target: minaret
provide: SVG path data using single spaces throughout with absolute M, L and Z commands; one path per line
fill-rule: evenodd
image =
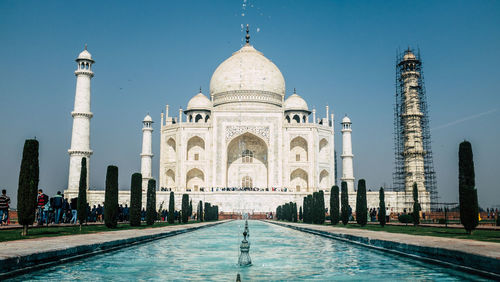
M 152 126 L 153 120 L 149 114 L 143 119 L 143 129 L 142 127 L 143 135 L 142 144 L 141 163 L 142 185 L 143 192 L 147 191 L 148 182 L 152 177 L 152 156 L 153 158 L 152 149 L 152 134 L 153 130 Z
M 352 130 L 351 125 L 351 120 L 346 116 L 342 120 L 342 139 L 343 137 L 342 144 L 342 156 L 341 154 L 342 162 L 342 176 L 341 181 L 345 181 L 347 183 L 348 191 L 350 193 L 354 192 L 354 180 L 355 180 L 353 172 L 353 158 L 352 149 L 351 134 Z
M 87 50 L 87 45 L 85 45 L 85 49 L 80 53 L 76 60 L 77 64 L 77 69 L 75 72 L 76 78 L 76 87 L 74 109 L 71 114 L 73 118 L 73 123 L 71 143 L 71 147 L 68 151 L 70 159 L 68 182 L 68 191 L 78 193 L 81 168 L 81 158 L 87 157 L 87 186 L 89 182 L 90 158 L 93 152 L 90 148 L 90 120 L 93 115 L 90 108 L 91 94 L 91 78 L 95 75 L 92 71 L 92 66 L 94 62 L 90 54 Z
M 425 190 L 424 152 L 421 119 L 422 121 L 423 114 L 420 107 L 419 86 L 418 82 L 420 75 L 419 71 L 421 62 L 415 56 L 409 48 L 405 53 L 403 59 L 400 63 L 402 66 L 401 78 L 403 83 L 403 101 L 401 118 L 404 129 L 404 134 L 403 138 L 404 142 L 403 149 L 405 180 L 405 191 L 413 191 L 413 184 L 417 182 L 417 186 L 420 191 Z

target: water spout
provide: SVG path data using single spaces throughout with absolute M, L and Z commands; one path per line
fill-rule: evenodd
M 245 226 L 243 234 L 244 237 L 241 243 L 240 248 L 240 254 L 238 262 L 240 266 L 246 266 L 251 265 L 251 259 L 249 255 L 250 244 L 247 240 L 247 236 L 249 236 L 248 222 L 247 219 L 245 222 Z

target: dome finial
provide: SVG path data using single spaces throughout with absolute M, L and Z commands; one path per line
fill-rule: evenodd
M 293 95 L 294 94 L 296 94 L 296 88 L 294 87 Z
M 85 43 L 84 48 L 84 50 L 87 50 L 87 43 Z
M 199 89 L 199 93 L 202 93 L 202 87 L 200 85 Z
M 246 42 L 248 45 L 250 41 L 249 28 L 249 24 L 247 24 L 246 27 Z

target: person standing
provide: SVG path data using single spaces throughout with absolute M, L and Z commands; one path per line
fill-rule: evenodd
M 6 195 L 6 191 L 4 188 L 2 191 L 2 195 L 0 195 L 0 225 L 8 225 L 9 211 L 10 198 Z
M 72 198 L 70 204 L 71 211 L 72 215 L 72 217 L 70 221 L 70 224 L 76 224 L 77 220 L 77 198 Z
M 60 191 L 58 191 L 56 195 L 53 198 L 53 207 L 55 218 L 55 224 L 59 224 L 61 218 L 61 214 L 63 206 L 63 200 L 64 202 L 62 195 Z
M 48 201 L 48 196 L 45 194 L 44 194 L 42 189 L 39 189 L 38 192 L 37 202 L 38 216 L 38 225 L 42 225 L 43 223 L 44 208 Z

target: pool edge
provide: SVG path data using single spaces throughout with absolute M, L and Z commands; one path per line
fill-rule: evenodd
M 77 260 L 96 255 L 146 243 L 153 241 L 186 233 L 230 222 L 231 220 L 225 220 L 199 226 L 194 226 L 186 225 L 189 227 L 179 230 L 171 230 L 155 234 L 148 235 L 144 235 L 94 244 L 84 244 L 60 250 L 54 250 L 36 253 L 32 253 L 27 255 L 0 259 L 0 281 L 5 279 L 10 278 L 41 269 Z
M 335 233 L 317 230 L 305 227 L 291 225 L 287 223 L 263 220 L 263 222 L 280 226 L 311 234 L 342 241 L 359 245 L 369 248 L 391 253 L 420 260 L 431 264 L 435 263 L 467 273 L 478 275 L 490 279 L 494 279 L 500 281 L 500 260 L 480 255 L 467 253 L 459 251 L 442 248 L 428 247 L 420 246 L 406 243 L 406 244 L 388 240 L 370 239 L 366 237 L 352 235 L 350 234 Z M 462 261 L 474 261 L 479 258 L 481 262 L 475 264 L 476 267 L 472 267 L 459 263 Z M 444 257 L 450 260 L 444 260 L 438 256 L 445 253 L 449 254 Z M 499 273 L 488 271 L 492 269 L 498 269 Z M 398 249 L 390 249 L 387 245 L 391 245 Z M 491 263 L 482 264 L 486 261 Z M 451 258 L 456 258 L 452 262 Z M 488 267 L 483 267 L 484 264 Z

